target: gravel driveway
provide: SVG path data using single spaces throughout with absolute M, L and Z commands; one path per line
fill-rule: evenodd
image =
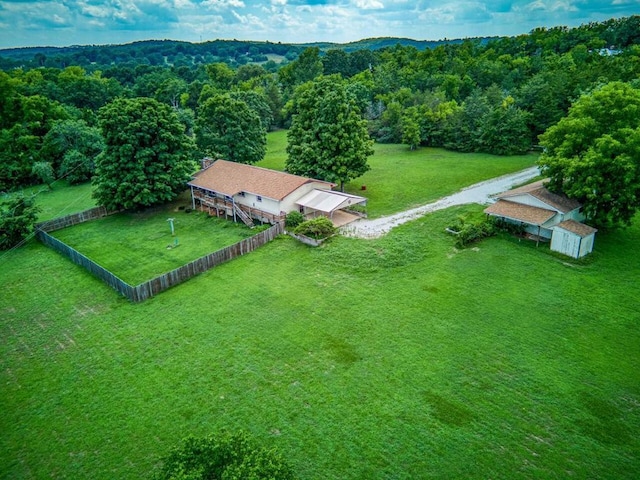
M 389 232 L 392 228 L 420 217 L 428 213 L 453 206 L 474 203 L 484 204 L 489 203 L 491 196 L 509 189 L 517 185 L 525 183 L 540 174 L 538 167 L 532 167 L 525 170 L 495 178 L 472 185 L 456 193 L 429 204 L 418 207 L 392 215 L 370 220 L 366 219 L 361 219 L 341 228 L 341 233 L 346 236 L 361 238 L 377 238 Z

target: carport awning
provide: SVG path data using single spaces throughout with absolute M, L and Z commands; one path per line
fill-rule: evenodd
M 314 189 L 296 202 L 299 205 L 322 212 L 329 213 L 354 205 L 359 204 L 366 203 L 366 198 L 340 192 L 336 192 L 328 190 Z

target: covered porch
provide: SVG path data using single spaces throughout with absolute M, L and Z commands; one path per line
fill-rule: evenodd
M 296 202 L 299 207 L 299 211 L 307 218 L 314 218 L 321 215 L 330 219 L 337 228 L 348 224 L 358 219 L 366 216 L 366 198 L 342 192 L 320 189 L 314 189 Z

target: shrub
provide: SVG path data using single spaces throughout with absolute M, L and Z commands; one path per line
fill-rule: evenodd
M 496 234 L 496 230 L 493 219 L 486 219 L 474 222 L 469 222 L 459 216 L 456 222 L 448 227 L 449 230 L 457 232 L 456 243 L 456 248 L 462 248 L 478 240 L 492 236 Z
M 295 228 L 294 233 L 299 235 L 303 235 L 311 238 L 318 239 L 326 238 L 336 233 L 336 229 L 328 218 L 321 216 L 310 220 L 308 220 L 303 222 Z
M 304 222 L 304 216 L 300 212 L 296 211 L 291 211 L 286 215 L 285 224 L 287 228 L 294 229 L 299 225 Z
M 35 204 L 33 196 L 29 198 L 22 195 L 18 195 L 12 199 L 0 203 L 0 250 L 5 250 L 17 245 L 29 236 L 37 219 L 37 214 L 40 209 Z
M 497 230 L 506 232 L 513 235 L 522 235 L 526 230 L 525 224 L 520 224 L 506 221 L 502 219 L 497 218 L 494 222 L 495 227 Z
M 257 446 L 253 442 L 243 431 L 235 434 L 224 433 L 216 436 L 211 435 L 203 438 L 188 437 L 178 446 L 173 449 L 163 460 L 163 464 L 159 472 L 155 476 L 155 480 L 196 480 L 215 479 L 234 480 L 247 479 L 254 480 L 269 479 L 290 480 L 295 478 L 290 467 L 276 450 Z
M 44 184 L 45 184 L 51 188 L 51 184 L 55 181 L 55 177 L 52 165 L 48 162 L 40 161 L 33 164 L 32 170 L 32 174 L 40 180 Z

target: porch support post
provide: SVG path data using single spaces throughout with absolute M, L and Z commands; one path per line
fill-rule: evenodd
M 231 196 L 232 201 L 233 217 L 235 223 L 236 221 L 236 214 L 235 203 L 235 199 L 232 197 Z

